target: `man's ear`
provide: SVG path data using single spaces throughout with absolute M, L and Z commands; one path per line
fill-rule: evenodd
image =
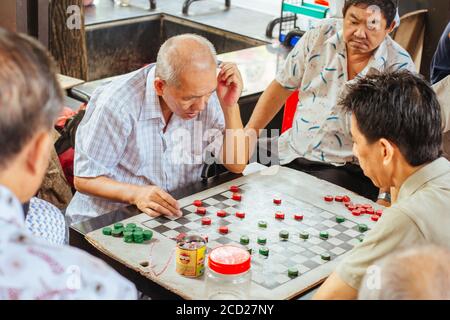
M 166 82 L 160 78 L 159 77 L 155 77 L 154 84 L 155 92 L 156 92 L 158 96 L 162 96 L 166 85 Z
M 391 32 L 395 29 L 396 25 L 396 22 L 394 21 L 393 20 L 390 26 L 387 31 L 388 31 L 388 34 L 393 33 Z
M 48 166 L 49 162 L 49 158 L 51 145 L 51 138 L 49 132 L 43 130 L 34 136 L 28 144 L 26 151 L 26 167 L 30 174 L 34 176 L 43 175 Z
M 394 155 L 394 150 L 395 150 L 394 146 L 389 140 L 382 138 L 379 143 L 381 144 L 381 148 L 383 163 L 383 165 L 387 165 L 392 162 Z

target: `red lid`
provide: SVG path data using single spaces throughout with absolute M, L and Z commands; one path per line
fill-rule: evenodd
M 251 257 L 248 251 L 242 248 L 236 247 L 237 246 L 226 245 L 213 249 L 209 255 L 208 261 L 208 265 L 210 269 L 218 273 L 223 274 L 233 275 L 242 273 L 248 271 L 250 268 Z

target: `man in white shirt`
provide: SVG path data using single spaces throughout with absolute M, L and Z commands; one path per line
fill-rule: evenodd
M 47 168 L 52 143 L 51 128 L 62 108 L 62 95 L 54 72 L 55 68 L 44 48 L 36 40 L 0 29 L 0 230 L 0 299 L 137 299 L 135 285 L 124 279 L 104 263 L 77 249 L 53 245 L 46 240 L 32 235 L 25 226 L 22 204 L 28 202 L 39 188 Z
M 388 35 L 395 27 L 396 6 L 391 0 L 350 0 L 345 3 L 343 11 L 344 19 L 326 19 L 314 29 L 307 32 L 292 50 L 283 66 L 278 72 L 276 78 L 263 93 L 246 128 L 258 130 L 264 129 L 271 119 L 276 115 L 292 92 L 299 90 L 299 99 L 292 127 L 279 137 L 277 150 L 280 164 L 302 171 L 341 186 L 375 201 L 379 198 L 383 198 L 387 190 L 379 191 L 363 173 L 352 151 L 352 140 L 350 130 L 350 114 L 344 112 L 338 101 L 344 90 L 346 84 L 363 77 L 388 71 L 408 70 L 415 71 L 415 67 L 408 53 Z M 378 13 L 372 9 L 376 5 L 380 9 Z

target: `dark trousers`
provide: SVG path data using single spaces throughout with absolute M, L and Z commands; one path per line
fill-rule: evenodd
M 371 200 L 376 201 L 380 190 L 374 185 L 370 179 L 365 176 L 360 166 L 353 164 L 347 164 L 341 167 L 336 167 L 332 165 L 319 162 L 310 161 L 303 158 L 299 158 L 284 166 L 300 171 L 301 171 L 321 179 L 343 187 Z

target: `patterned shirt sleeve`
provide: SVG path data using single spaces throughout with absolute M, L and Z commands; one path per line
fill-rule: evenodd
M 88 106 L 86 114 L 81 123 L 77 131 L 74 166 L 74 175 L 81 177 L 89 177 L 110 176 L 114 169 L 121 159 L 127 143 L 127 138 L 130 134 L 132 127 L 131 121 L 128 114 L 120 106 L 121 102 L 106 100 L 104 102 L 96 99 Z M 107 105 L 115 104 L 117 106 L 113 109 Z M 88 110 L 96 104 L 94 110 Z
M 93 257 L 79 249 L 61 245 L 54 245 L 47 240 L 37 237 L 29 232 L 24 225 L 22 207 L 16 197 L 8 190 L 0 185 L 0 241 L 0 300 L 48 300 L 53 299 L 57 300 L 90 299 L 102 300 L 111 299 L 137 299 L 137 292 L 135 286 L 102 261 Z
M 28 213 L 26 217 L 25 224 L 27 226 L 28 230 L 36 236 L 40 237 L 54 244 L 61 245 L 65 244 L 66 234 L 66 225 L 64 216 L 59 209 L 50 203 L 39 198 L 33 197 L 30 201 L 30 205 Z
M 0 256 L 0 299 L 7 299 L 48 300 L 55 299 L 59 300 L 86 299 L 92 300 L 127 299 L 137 299 L 136 287 L 103 262 L 77 249 L 65 246 L 54 246 L 41 239 L 34 239 L 21 231 L 15 231 L 11 236 L 8 247 Z
M 305 63 L 307 63 L 308 48 L 311 47 L 311 40 L 318 31 L 314 29 L 305 33 L 303 36 L 289 54 L 283 66 L 279 71 L 276 76 L 276 80 L 280 85 L 289 90 L 294 91 L 298 89 L 301 85 L 302 80 L 305 69 Z

